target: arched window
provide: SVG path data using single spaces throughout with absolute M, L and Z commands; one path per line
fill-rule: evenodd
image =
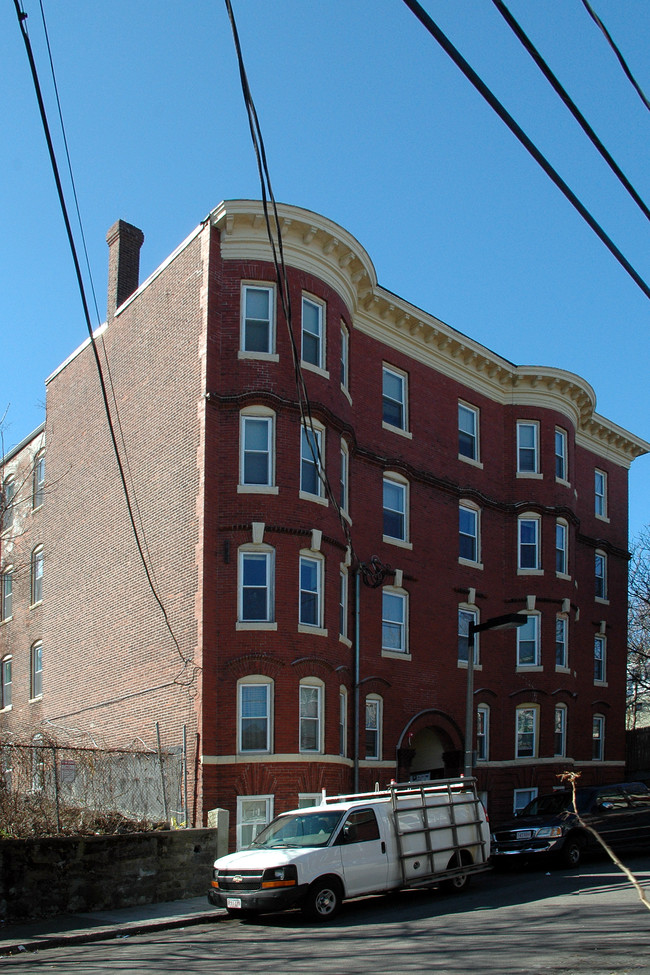
M 390 586 L 385 586 L 382 591 L 382 650 L 396 653 L 407 654 L 409 649 L 408 634 L 408 593 L 403 589 Z
M 242 753 L 265 752 L 272 752 L 273 702 L 273 681 L 264 675 L 252 675 L 238 681 L 238 751 Z
M 238 554 L 238 623 L 240 627 L 262 628 L 264 624 L 273 624 L 275 617 L 274 609 L 275 589 L 275 553 L 273 548 L 267 545 L 250 543 L 240 547 Z
M 524 573 L 534 573 L 541 570 L 541 519 L 539 515 L 528 513 L 518 517 L 518 571 Z
M 240 463 L 239 486 L 240 492 L 256 492 L 271 493 L 275 485 L 275 412 L 263 406 L 250 406 L 240 412 Z
M 8 566 L 2 573 L 1 579 L 0 600 L 0 620 L 4 621 L 10 619 L 13 614 L 13 566 Z
M 299 629 L 308 628 L 309 631 L 318 630 L 324 632 L 324 558 L 311 550 L 305 550 L 300 553 L 299 566 Z
M 34 462 L 33 469 L 32 502 L 33 509 L 36 509 L 42 505 L 44 500 L 45 480 L 45 454 L 43 450 L 36 455 Z
M 33 550 L 31 558 L 31 604 L 34 605 L 41 602 L 43 597 L 43 573 L 44 553 L 43 546 L 39 545 Z
M 382 699 L 379 695 L 371 694 L 365 699 L 365 755 L 366 759 L 377 760 L 381 760 L 382 748 L 382 719 L 383 703 Z
M 324 691 L 324 685 L 321 680 L 314 678 L 304 678 L 300 680 L 299 693 L 299 752 L 323 753 L 324 747 L 323 737 Z
M 409 482 L 402 476 L 393 472 L 386 472 L 383 477 L 383 536 L 385 541 L 396 543 L 408 543 L 409 535 Z
M 0 660 L 0 710 L 11 708 L 12 702 L 12 657 L 9 655 Z
M 30 652 L 30 699 L 37 699 L 42 697 L 42 684 L 43 662 L 42 652 L 43 646 L 41 641 L 37 641 L 32 646 Z

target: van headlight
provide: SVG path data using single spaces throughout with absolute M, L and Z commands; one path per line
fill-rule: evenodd
M 261 887 L 265 889 L 290 886 L 295 886 L 297 883 L 297 869 L 295 864 L 289 864 L 280 867 L 272 868 L 267 868 L 264 872 L 262 879 Z

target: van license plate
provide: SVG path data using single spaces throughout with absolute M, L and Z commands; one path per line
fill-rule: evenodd
M 226 907 L 230 909 L 241 909 L 242 905 L 241 898 L 232 898 L 227 898 Z

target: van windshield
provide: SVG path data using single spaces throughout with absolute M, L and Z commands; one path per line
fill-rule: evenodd
M 282 815 L 275 819 L 257 835 L 252 844 L 256 848 L 267 848 L 322 847 L 328 844 L 341 818 L 341 812 L 325 811 L 313 811 Z

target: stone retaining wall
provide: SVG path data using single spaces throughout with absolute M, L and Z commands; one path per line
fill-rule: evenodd
M 67 913 L 111 909 L 197 896 L 208 893 L 212 864 L 217 854 L 217 829 L 191 829 L 134 834 L 49 838 L 22 840 L 0 839 L 0 921 L 10 922 Z

